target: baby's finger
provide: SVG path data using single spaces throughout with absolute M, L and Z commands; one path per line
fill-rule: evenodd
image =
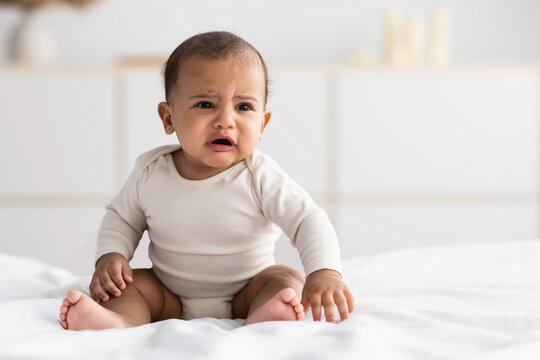
M 130 283 L 133 282 L 133 272 L 129 265 L 124 264 L 122 267 L 123 278 L 124 278 L 126 282 Z
M 334 293 L 334 301 L 338 309 L 340 316 L 340 320 L 343 321 L 347 319 L 349 315 L 347 300 L 344 294 L 343 293 L 338 291 Z
M 97 297 L 94 291 L 93 292 L 92 281 L 89 286 L 89 293 L 91 298 L 95 301 L 96 301 Z
M 335 305 L 333 296 L 331 292 L 325 292 L 322 298 L 322 302 L 324 307 L 325 317 L 327 322 L 334 322 L 335 312 Z
M 346 298 L 348 307 L 349 314 L 353 312 L 354 308 L 354 298 L 352 294 L 347 287 L 343 292 Z
M 96 295 L 93 289 L 92 283 L 89 287 L 89 290 L 90 296 L 93 300 L 97 302 L 97 301 L 101 299 Z
M 304 291 L 302 295 L 301 304 L 303 305 L 305 313 L 306 311 L 306 314 L 309 309 L 310 308 L 309 301 Z
M 123 278 L 122 267 L 122 263 L 115 263 L 110 266 L 109 272 L 112 279 L 116 286 L 120 289 L 125 289 L 126 285 Z M 117 296 L 116 293 L 113 295 Z
M 103 286 L 107 292 L 117 297 L 121 295 L 120 291 L 115 284 L 108 273 L 103 273 L 100 278 Z
M 96 302 L 98 299 L 102 299 L 105 294 L 101 285 L 101 281 L 98 276 L 94 274 L 90 283 L 90 295 Z M 101 289 L 101 293 L 99 292 Z
M 99 276 L 95 275 L 91 283 L 90 287 L 94 294 L 96 298 L 101 300 L 105 302 L 109 300 L 109 297 L 103 287 L 102 282 L 99 277 Z
M 321 319 L 321 300 L 320 295 L 316 295 L 314 296 L 309 298 L 309 304 L 311 308 L 312 312 L 312 316 L 314 321 L 320 321 Z

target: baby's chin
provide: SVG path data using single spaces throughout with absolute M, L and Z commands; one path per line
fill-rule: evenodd
M 203 161 L 204 165 L 211 171 L 217 173 L 224 171 L 244 160 L 245 160 L 245 157 L 238 157 L 228 156 L 220 152 L 217 156 L 212 156 L 208 158 Z
M 226 168 L 234 165 L 239 162 L 244 160 L 252 154 L 252 151 L 249 155 L 237 148 L 235 148 L 229 151 L 212 151 L 203 158 L 204 163 L 211 167 L 220 168 Z

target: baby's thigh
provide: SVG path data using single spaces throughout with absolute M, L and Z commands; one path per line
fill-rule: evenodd
M 179 297 L 170 291 L 155 275 L 152 269 L 135 269 L 133 272 L 133 285 L 138 293 L 144 298 L 149 307 L 151 314 L 152 322 L 175 318 L 180 318 L 181 312 L 181 303 Z

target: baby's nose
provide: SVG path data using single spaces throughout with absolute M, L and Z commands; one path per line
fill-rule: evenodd
M 231 111 L 222 111 L 216 118 L 214 122 L 214 126 L 217 128 L 222 128 L 227 129 L 234 128 L 235 123 L 234 122 L 233 115 Z

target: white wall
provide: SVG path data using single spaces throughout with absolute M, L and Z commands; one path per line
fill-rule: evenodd
M 445 7 L 451 15 L 452 58 L 458 62 L 491 60 L 502 61 L 536 61 L 540 59 L 540 2 L 535 0 L 411 0 L 407 1 L 389 0 L 356 1 L 350 0 L 319 1 L 315 0 L 281 0 L 265 1 L 231 0 L 227 1 L 213 0 L 99 0 L 86 10 L 80 11 L 63 6 L 45 8 L 41 15 L 43 20 L 49 23 L 59 37 L 61 62 L 95 62 L 106 63 L 130 56 L 165 56 L 185 38 L 198 32 L 220 29 L 233 31 L 255 44 L 269 62 L 308 62 L 341 61 L 353 50 L 366 47 L 374 50 L 378 56 L 381 52 L 382 24 L 381 16 L 386 8 L 400 9 L 405 14 L 426 21 L 431 10 L 439 5 Z M 7 49 L 10 34 L 20 17 L 20 10 L 4 5 L 0 7 L 0 63 L 8 58 Z

